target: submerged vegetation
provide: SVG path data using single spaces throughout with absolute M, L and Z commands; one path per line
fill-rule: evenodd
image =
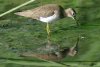
M 76 27 L 75 21 L 69 18 L 65 18 L 50 24 L 52 32 L 51 31 L 52 36 L 51 37 L 52 43 L 60 45 L 62 47 L 70 47 L 74 45 L 76 43 L 78 35 L 79 36 L 83 36 L 84 38 L 85 39 L 80 39 L 79 44 L 79 51 L 77 55 L 73 57 L 70 57 L 68 56 L 60 61 L 58 62 L 60 63 L 72 66 L 72 67 L 77 66 L 81 67 L 85 67 L 93 65 L 96 66 L 100 66 L 100 63 L 96 62 L 99 61 L 100 61 L 100 51 L 99 53 L 100 47 L 100 8 L 99 9 L 100 5 L 99 6 L 100 1 L 98 0 L 86 0 L 88 1 L 82 0 L 42 0 L 36 0 L 36 1 L 15 11 L 2 17 L 0 17 L 0 67 L 23 67 L 23 66 L 27 67 L 31 67 L 39 65 L 38 62 L 42 62 L 40 64 L 41 67 L 48 67 L 52 66 L 56 67 L 61 66 L 57 63 L 55 63 L 51 62 L 51 64 L 41 60 L 34 58 L 28 58 L 20 57 L 20 53 L 25 52 L 34 52 L 34 50 L 47 42 L 47 36 L 45 28 L 46 24 L 39 21 L 34 20 L 27 18 L 22 17 L 14 15 L 14 12 L 20 11 L 37 7 L 41 5 L 47 4 L 50 3 L 55 3 L 60 5 L 65 8 L 71 7 L 75 9 L 77 13 L 77 22 L 78 22 L 82 25 L 78 27 Z M 0 13 L 2 13 L 25 2 L 27 1 L 25 0 L 0 0 Z M 44 64 L 44 65 L 42 64 L 43 62 Z M 80 61 L 82 62 L 77 62 Z

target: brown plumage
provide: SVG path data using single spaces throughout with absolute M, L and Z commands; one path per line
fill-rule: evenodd
M 69 13 L 69 15 L 72 15 L 72 17 L 74 12 L 72 8 L 71 8 L 64 10 L 60 5 L 54 4 L 48 4 L 46 5 L 45 5 L 32 9 L 20 12 L 14 13 L 21 16 L 28 17 L 30 18 L 39 20 L 40 17 L 45 17 L 52 16 L 55 12 L 53 11 L 57 11 L 57 15 L 58 14 L 60 18 L 66 17 L 68 15 L 67 13 Z

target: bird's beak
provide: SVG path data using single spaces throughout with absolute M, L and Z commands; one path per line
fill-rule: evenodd
M 72 19 L 74 19 L 78 27 L 80 25 L 77 21 L 76 17 L 74 16 L 72 16 Z
M 72 15 L 72 19 L 76 20 L 77 19 L 73 16 Z

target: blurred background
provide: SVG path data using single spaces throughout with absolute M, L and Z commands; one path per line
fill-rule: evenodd
M 19 56 L 20 53 L 22 52 L 33 51 L 40 46 L 47 42 L 47 36 L 45 28 L 46 24 L 44 23 L 40 23 L 40 21 L 38 21 L 23 17 L 14 15 L 15 12 L 21 11 L 34 8 L 39 6 L 52 3 L 61 5 L 64 8 L 70 8 L 68 7 L 74 8 L 77 14 L 77 22 L 78 22 L 82 25 L 78 27 L 76 27 L 75 21 L 69 18 L 65 18 L 57 21 L 56 22 L 51 24 L 51 28 L 52 32 L 51 31 L 52 36 L 51 37 L 52 43 L 57 44 L 63 47 L 69 47 L 73 46 L 76 42 L 79 35 L 84 37 L 84 39 L 80 39 L 79 44 L 79 51 L 77 55 L 73 57 L 69 57 L 69 56 L 61 60 L 61 62 L 67 64 L 67 63 L 72 64 L 69 62 L 74 62 L 78 64 L 78 63 L 80 64 L 78 61 L 83 61 L 80 63 L 83 65 L 95 65 L 99 66 L 100 64 L 96 62 L 99 61 L 100 61 L 100 51 L 99 53 L 100 47 L 100 8 L 100 1 L 98 0 L 36 0 L 36 1 L 17 10 L 2 17 L 0 17 L 0 67 L 33 67 L 32 63 L 34 64 L 35 61 L 39 62 L 43 62 L 41 60 L 34 58 L 24 58 Z M 0 0 L 0 14 L 4 13 L 4 12 L 9 10 L 29 0 Z M 45 67 L 44 65 L 43 67 Z M 47 65 L 46 67 L 48 67 Z M 19 62 L 21 63 L 18 63 Z

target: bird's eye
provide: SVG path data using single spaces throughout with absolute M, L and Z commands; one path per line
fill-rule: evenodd
M 74 14 L 73 12 L 73 16 L 76 16 L 75 12 Z

